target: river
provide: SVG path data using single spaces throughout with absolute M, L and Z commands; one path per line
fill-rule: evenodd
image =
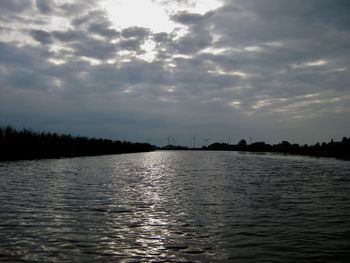
M 155 151 L 157 152 L 89 157 L 9 162 L 0 163 L 0 262 L 221 262 L 348 262 L 350 255 L 350 162 L 333 159 L 264 154 L 229 152 L 181 151 Z

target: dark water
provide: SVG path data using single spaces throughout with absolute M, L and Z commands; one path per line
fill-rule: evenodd
M 230 152 L 154 152 L 150 153 L 51 160 L 25 161 L 0 164 L 0 262 L 174 262 L 349 262 L 350 254 L 350 162 L 336 160 L 303 157 L 249 154 Z

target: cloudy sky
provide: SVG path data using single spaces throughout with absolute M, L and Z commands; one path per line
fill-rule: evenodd
M 311 143 L 350 136 L 350 1 L 342 0 L 123 0 L 0 0 L 0 125 L 10 124 L 20 128 L 24 126 L 32 129 L 136 141 L 146 141 L 148 137 L 153 144 L 164 145 L 168 136 L 174 136 L 179 144 L 188 145 L 191 137 L 196 136 L 199 145 L 204 137 L 215 141 L 236 142 L 242 138 L 273 143 L 286 139 L 292 142 Z

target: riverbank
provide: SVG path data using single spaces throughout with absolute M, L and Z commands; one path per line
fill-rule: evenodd
M 17 130 L 9 126 L 8 127 L 0 128 L 0 161 L 22 160 L 39 159 L 46 159 L 53 158 L 68 157 L 89 156 L 126 153 L 147 152 L 155 150 L 150 144 L 144 143 L 134 143 L 122 141 L 115 141 L 107 139 L 101 139 L 67 135 L 68 134 L 62 134 L 43 132 L 35 132 L 27 129 Z
M 158 149 L 167 150 L 193 150 L 222 151 L 230 151 L 253 152 L 258 152 L 275 153 L 295 155 L 305 156 L 322 157 L 328 157 L 340 159 L 345 160 L 350 160 L 350 138 L 345 137 L 340 141 L 336 141 L 332 140 L 329 142 L 316 143 L 315 145 L 306 145 L 292 144 L 287 141 L 283 141 L 280 143 L 271 145 L 264 142 L 256 142 L 249 144 L 244 140 L 242 140 L 237 144 L 219 143 L 215 143 L 199 148 L 194 148 L 179 146 L 168 145 Z

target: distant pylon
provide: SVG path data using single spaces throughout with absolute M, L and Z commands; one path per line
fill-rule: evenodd
M 191 138 L 192 140 L 192 147 L 194 150 L 196 143 L 196 137 L 195 136 Z
M 205 144 L 203 145 L 208 147 L 210 138 L 205 138 L 203 139 L 204 143 Z
M 169 135 L 166 139 L 167 141 L 167 145 L 171 145 L 170 144 L 171 137 Z

